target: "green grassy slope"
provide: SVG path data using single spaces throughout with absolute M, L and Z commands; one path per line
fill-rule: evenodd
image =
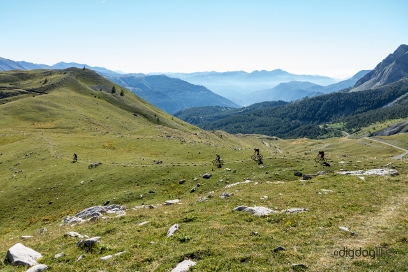
M 22 95 L 2 98 L 0 106 L 0 254 L 4 255 L 18 241 L 42 253 L 44 257 L 39 262 L 49 265 L 51 271 L 169 271 L 181 260 L 188 258 L 197 261 L 194 271 L 289 271 L 294 263 L 301 263 L 307 266 L 309 271 L 338 271 L 385 270 L 389 268 L 401 270 L 408 265 L 405 255 L 408 249 L 406 213 L 408 209 L 407 160 L 394 161 L 390 158 L 402 152 L 390 146 L 365 139 L 334 138 L 325 140 L 281 140 L 253 135 L 231 135 L 221 131 L 203 131 L 166 114 L 125 90 L 123 97 L 119 94 L 121 87 L 116 85 L 117 94 L 111 94 L 112 83 L 87 70 L 69 69 L 64 71 L 12 72 L 0 73 L 0 88 L 14 94 L 17 88 Z M 126 205 L 126 216 L 71 226 L 62 225 L 63 219 L 91 206 L 101 205 L 108 200 L 113 204 Z M 393 256 L 362 257 L 353 259 L 336 257 L 333 252 L 344 247 L 372 249 L 381 245 L 392 251 Z M 308 208 L 307 212 L 299 214 L 274 214 L 260 218 L 232 210 L 239 205 L 268 207 L 279 210 L 294 207 Z M 392 177 L 367 177 L 363 180 L 355 176 L 343 176 L 335 173 L 341 169 L 353 170 L 377 168 L 387 166 L 399 170 L 400 175 Z M 91 236 L 101 236 L 100 242 L 94 250 L 88 251 L 76 246 L 77 239 L 63 236 L 68 230 Z M 319 149 L 324 149 L 332 167 L 328 168 L 314 163 L 313 159 Z M 303 183 L 294 175 L 294 171 L 313 174 L 323 170 L 330 171 Z M 254 147 L 260 148 L 265 160 L 262 168 L 250 159 Z M 0 271 L 24 271 L 28 269 L 1 262 Z M 396 135 L 391 138 L 381 138 L 406 147 L 405 135 Z M 176 223 L 180 225 L 179 231 L 171 238 L 166 237 L 167 228 Z M 220 169 L 210 164 L 218 152 L 225 163 Z M 179 198 L 183 204 L 170 206 L 158 205 L 167 200 Z M 123 251 L 127 253 L 102 262 L 101 257 Z M 155 209 L 131 209 L 144 203 L 155 205 Z M 344 225 L 359 235 L 353 236 L 338 229 Z M 224 186 L 243 181 L 247 178 L 252 182 L 228 188 Z M 225 199 L 218 198 L 222 192 L 234 193 L 232 197 Z M 102 161 L 98 168 L 88 169 L 89 164 Z M 272 250 L 281 245 L 287 250 L 276 253 Z M 54 260 L 54 255 L 63 251 L 66 256 Z M 78 163 L 71 163 L 73 153 L 78 154 Z M 203 179 L 202 175 L 207 172 L 212 174 L 211 179 Z M 74 261 L 83 253 L 87 256 L 80 262 Z M 32 239 L 22 240 L 21 235 L 32 235 Z M 201 186 L 193 193 L 189 193 L 199 182 Z M 47 227 L 47 232 L 39 235 L 39 229 Z M 145 226 L 138 226 L 142 221 L 150 221 Z M 331 190 L 328 194 L 320 193 L 322 189 Z M 200 197 L 213 196 L 203 202 Z M 178 184 L 181 179 L 187 180 L 184 184 Z

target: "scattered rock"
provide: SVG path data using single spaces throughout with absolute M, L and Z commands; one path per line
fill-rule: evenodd
M 190 194 L 191 193 L 195 192 L 197 188 L 195 187 L 194 187 L 190 190 Z
M 101 257 L 100 260 L 105 260 L 109 259 L 113 257 L 112 255 L 106 255 L 108 256 Z
M 189 259 L 187 259 L 177 265 L 171 272 L 187 272 L 191 266 L 195 266 L 196 264 L 197 263 Z
M 307 269 L 307 266 L 301 263 L 297 264 L 292 264 L 292 267 L 294 270 L 299 269 Z
M 180 199 L 176 199 L 172 200 L 166 200 L 164 204 L 167 205 L 171 205 L 176 204 L 180 202 Z
M 179 181 L 179 184 L 183 184 L 187 181 L 184 179 L 183 179 Z
M 98 236 L 99 237 L 94 237 L 84 240 L 80 240 L 77 244 L 77 246 L 82 246 L 86 247 L 91 248 L 97 243 L 99 243 L 99 241 L 100 237 Z
M 224 188 L 229 188 L 237 185 L 249 183 L 252 181 L 248 179 L 244 180 L 246 181 L 240 182 L 239 182 L 231 184 L 226 185 Z
M 110 202 L 110 200 L 108 200 L 104 202 L 103 205 L 103 206 L 107 206 Z
M 74 216 L 68 216 L 64 219 L 64 223 L 65 225 L 75 223 L 82 223 L 88 218 L 93 218 L 93 220 L 96 220 L 95 217 L 101 217 L 103 213 L 114 213 L 118 215 L 123 215 L 125 212 L 126 208 L 123 206 L 112 204 L 113 205 L 105 206 L 96 206 L 88 208 L 78 213 Z
M 75 262 L 78 262 L 85 258 L 86 255 L 85 254 L 81 254 L 83 255 L 79 256 Z
M 57 254 L 54 256 L 55 259 L 60 258 L 66 255 L 62 252 Z
M 222 192 L 219 197 L 221 198 L 225 198 L 230 197 L 234 195 L 233 193 Z
M 343 171 L 337 172 L 338 174 L 351 175 L 387 175 L 394 176 L 399 175 L 399 173 L 398 171 L 394 169 L 385 168 L 383 169 L 374 169 L 363 171 L 365 170 L 347 171 Z
M 139 223 L 138 226 L 142 226 L 149 223 L 149 221 L 146 221 Z
M 243 206 L 239 206 L 234 209 L 234 210 L 246 212 L 248 212 L 256 216 L 266 216 L 272 213 L 275 213 L 275 211 L 265 207 L 260 206 L 252 207 Z
M 175 225 L 171 226 L 167 232 L 167 237 L 171 237 L 179 228 L 179 225 L 177 224 L 173 224 Z
M 255 231 L 254 232 L 253 230 L 252 235 L 257 236 L 259 235 L 259 233 Z
M 226 171 L 231 171 L 231 169 L 229 168 L 225 168 Z
M 32 238 L 32 236 L 21 236 L 21 239 L 26 240 Z
M 351 232 L 348 228 L 343 226 L 339 226 L 339 229 L 346 232 L 349 232 L 351 236 L 355 236 L 358 234 L 355 232 Z
M 211 174 L 207 172 L 208 173 L 205 173 L 202 177 L 206 179 L 209 179 L 211 176 Z
M 152 194 L 156 192 L 152 190 L 149 190 L 149 194 L 150 193 Z
M 307 211 L 307 209 L 305 208 L 288 208 L 290 209 L 282 210 L 281 213 L 287 213 L 292 214 L 299 213 Z
M 40 258 L 42 258 L 42 255 L 34 250 L 30 248 L 26 247 L 22 244 L 21 243 L 17 243 L 8 250 L 7 253 L 6 257 L 9 262 L 14 265 L 33 266 L 38 264 L 37 261 Z
M 302 177 L 303 173 L 302 175 L 302 172 L 296 171 L 298 172 L 294 172 L 294 175 L 300 177 Z
M 27 272 L 40 272 L 44 271 L 48 269 L 48 266 L 44 264 L 38 264 L 34 266 L 33 266 L 26 271 Z
M 306 175 L 303 175 L 302 179 L 305 180 L 309 180 L 313 178 L 313 175 L 309 174 L 304 174 Z
M 41 234 L 42 234 L 46 231 L 48 230 L 44 227 L 40 229 L 39 232 Z
M 319 193 L 322 194 L 326 194 L 334 192 L 332 191 L 334 190 L 322 189 L 321 189 Z
M 69 232 L 67 233 L 63 236 L 77 237 L 81 239 L 85 237 L 84 236 L 76 232 Z
M 97 167 L 103 163 L 101 162 L 97 162 L 99 163 L 94 162 L 96 163 L 90 163 L 92 164 L 88 165 L 88 169 L 96 168 Z
M 283 247 L 281 246 L 278 247 L 272 250 L 275 252 L 284 251 L 285 251 L 287 250 Z

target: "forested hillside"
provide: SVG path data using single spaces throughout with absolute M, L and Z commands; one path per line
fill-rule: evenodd
M 340 131 L 331 130 L 324 125 L 330 122 L 346 122 L 346 128 L 350 131 L 356 130 L 360 127 L 385 118 L 403 118 L 408 116 L 407 98 L 408 88 L 408 76 L 399 81 L 373 90 L 349 93 L 343 92 L 329 94 L 311 98 L 308 98 L 281 106 L 269 107 L 248 112 L 225 117 L 212 122 L 200 123 L 199 126 L 205 129 L 212 130 L 220 129 L 232 133 L 251 133 L 262 134 L 287 138 L 307 137 L 311 138 L 315 138 L 340 135 Z M 185 115 L 183 120 L 190 120 Z M 217 119 L 217 117 L 212 116 L 211 119 Z

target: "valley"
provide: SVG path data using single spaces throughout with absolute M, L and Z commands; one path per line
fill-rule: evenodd
M 394 160 L 402 152 L 400 148 L 407 149 L 406 133 L 365 139 L 356 135 L 323 139 L 285 139 L 257 134 L 232 134 L 219 130 L 206 131 L 171 116 L 136 96 L 126 89 L 109 81 L 87 69 L 70 68 L 66 70 L 11 72 L 0 73 L 0 87 L 8 87 L 10 92 L 35 90 L 36 94 L 23 93 L 2 98 L 0 126 L 0 207 L 0 251 L 3 255 L 18 242 L 41 253 L 43 257 L 37 262 L 48 265 L 50 271 L 170 271 L 185 259 L 195 262 L 190 271 L 326 271 L 352 271 L 389 269 L 402 270 L 406 267 L 407 229 L 406 219 L 408 190 L 407 157 Z M 124 206 L 124 213 L 99 215 L 82 223 L 64 224 L 64 220 L 88 208 L 113 204 Z M 337 254 L 345 247 L 352 249 L 374 250 L 379 247 L 389 251 L 392 255 L 342 257 Z M 341 171 L 388 169 L 397 171 L 399 175 L 342 175 Z M 99 242 L 92 248 L 77 246 L 80 237 L 70 237 L 72 232 L 89 237 L 99 237 Z M 268 208 L 274 212 L 259 216 L 237 210 L 239 206 Z M 0 265 L 2 271 L 26 271 L 28 267 L 14 266 L 5 259 Z M 318 150 L 324 150 L 330 166 L 324 166 L 314 161 Z M 250 158 L 257 147 L 263 156 L 263 164 L 259 165 Z M 220 169 L 211 163 L 219 153 L 224 163 Z M 179 229 L 168 238 L 167 231 L 177 223 Z M 74 152 L 78 162 L 71 162 Z M 368 132 L 372 126 L 359 130 Z M 377 139 L 396 146 L 379 143 Z M 64 252 L 62 258 L 54 256 Z M 113 85 L 118 92 L 112 93 Z

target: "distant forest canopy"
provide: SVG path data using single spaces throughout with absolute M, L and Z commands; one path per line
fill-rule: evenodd
M 401 80 L 377 89 L 357 92 L 340 92 L 304 99 L 291 103 L 262 108 L 254 108 L 250 111 L 243 111 L 244 108 L 226 111 L 217 114 L 216 110 L 208 116 L 200 114 L 199 109 L 190 109 L 194 114 L 189 115 L 184 112 L 177 113 L 178 117 L 186 121 L 190 121 L 204 129 L 211 130 L 224 130 L 230 133 L 261 134 L 286 138 L 296 138 L 300 137 L 317 138 L 342 135 L 340 130 L 331 129 L 324 125 L 331 122 L 339 122 L 344 123 L 344 130 L 352 132 L 370 124 L 391 119 L 408 117 L 408 76 Z

